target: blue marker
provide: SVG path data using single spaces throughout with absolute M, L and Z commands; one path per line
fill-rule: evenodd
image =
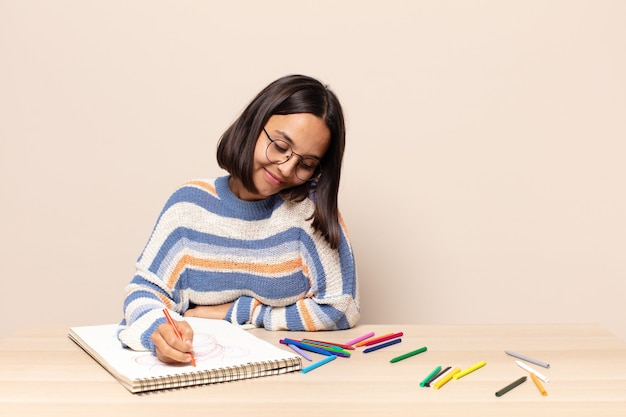
M 281 339 L 286 343 L 284 344 L 291 344 L 305 350 L 313 352 L 327 356 L 334 356 L 330 351 L 312 346 L 292 339 L 284 338 L 285 339 Z
M 399 338 L 381 344 L 375 345 L 364 350 L 363 353 L 367 353 L 383 348 L 399 343 L 403 340 Z
M 337 357 L 333 355 L 330 356 L 328 356 L 321 360 L 312 364 L 307 367 L 303 368 L 301 371 L 303 374 L 315 369 L 318 367 L 323 365 L 335 359 Z

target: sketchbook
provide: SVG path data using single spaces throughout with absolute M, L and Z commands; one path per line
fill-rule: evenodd
M 257 337 L 238 326 L 223 320 L 192 318 L 185 318 L 194 330 L 194 356 L 197 366 L 187 365 L 174 365 L 162 363 L 150 351 L 135 351 L 123 347 L 117 336 L 118 324 L 75 327 L 70 328 L 68 336 L 91 356 L 132 393 L 184 387 L 232 381 L 287 373 L 302 369 L 301 358 L 294 353 L 284 350 Z

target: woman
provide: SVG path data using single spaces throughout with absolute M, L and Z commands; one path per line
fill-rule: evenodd
M 230 175 L 211 180 L 193 181 L 183 185 L 171 196 L 161 213 L 150 239 L 137 262 L 136 274 L 126 290 L 125 313 L 119 334 L 120 342 L 133 349 L 150 349 L 162 362 L 191 362 L 193 331 L 180 315 L 213 318 L 275 330 L 304 330 L 308 331 L 346 329 L 355 325 L 360 316 L 354 259 L 337 207 L 337 198 L 345 140 L 345 129 L 342 109 L 335 95 L 317 80 L 306 76 L 294 75 L 276 80 L 259 93 L 221 138 L 217 150 L 217 161 Z M 163 314 L 164 307 L 171 310 L 183 337 L 179 339 Z

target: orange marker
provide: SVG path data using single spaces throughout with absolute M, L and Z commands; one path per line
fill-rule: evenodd
M 359 347 L 363 346 L 370 341 L 375 340 L 373 341 L 378 340 L 382 338 L 391 336 L 394 333 L 390 333 L 383 336 L 381 336 L 375 339 L 372 339 L 370 338 L 357 343 L 353 346 L 358 347 Z
M 547 394 L 546 390 L 544 388 L 539 380 L 535 374 L 531 372 L 530 375 L 533 381 L 538 389 L 542 395 L 542 396 L 546 396 Z
M 176 324 L 169 313 L 168 309 L 163 309 L 163 312 L 168 322 L 173 328 L 176 335 L 180 340 L 184 340 L 183 339 L 182 335 Z M 195 368 L 196 364 L 193 354 L 191 354 L 191 363 Z

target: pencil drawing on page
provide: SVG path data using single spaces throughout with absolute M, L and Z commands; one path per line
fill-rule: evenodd
M 193 347 L 194 345 L 194 357 L 197 363 L 206 362 L 211 361 L 218 364 L 225 359 L 242 358 L 250 354 L 249 350 L 243 347 L 234 347 L 221 345 L 215 336 L 207 333 L 196 333 L 194 336 Z M 146 353 L 135 357 L 136 364 L 144 365 L 152 369 L 156 367 L 171 367 L 171 364 L 166 364 L 158 360 L 155 356 L 150 353 Z

